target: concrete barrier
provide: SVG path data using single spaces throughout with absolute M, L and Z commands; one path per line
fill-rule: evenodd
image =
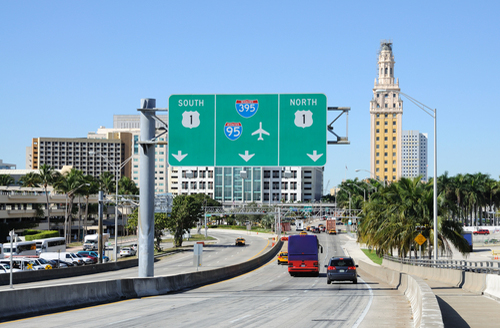
M 273 248 L 260 256 L 245 262 L 221 268 L 184 274 L 146 278 L 132 278 L 51 286 L 0 291 L 0 319 L 5 320 L 12 319 L 45 313 L 52 311 L 61 311 L 67 309 L 117 301 L 125 299 L 166 294 L 170 292 L 179 291 L 225 280 L 256 269 L 274 258 L 282 246 L 283 242 L 279 240 Z
M 477 273 L 471 272 L 465 272 L 465 280 L 463 285 L 462 288 L 463 289 L 470 292 L 483 294 L 483 292 L 486 288 L 486 274 Z
M 497 300 L 498 301 L 500 301 L 500 277 L 499 275 L 487 274 L 486 277 L 486 287 L 483 293 L 488 296 Z
M 109 262 L 100 264 L 86 265 L 80 266 L 47 270 L 27 271 L 17 272 L 13 274 L 13 283 L 15 284 L 26 283 L 71 277 L 118 270 L 138 266 L 138 259 L 130 259 L 132 260 L 127 260 L 115 262 Z M 0 285 L 10 285 L 10 274 L 0 274 Z
M 400 271 L 396 271 L 383 266 L 372 266 L 363 261 L 359 261 L 358 264 L 361 269 L 393 287 L 404 292 L 406 297 L 410 303 L 413 315 L 414 327 L 444 327 L 442 316 L 436 297 L 429 286 L 420 278 Z M 400 267 L 400 264 L 394 266 L 394 262 L 390 263 L 384 263 L 389 261 L 384 260 L 383 264 L 385 264 L 396 267 Z

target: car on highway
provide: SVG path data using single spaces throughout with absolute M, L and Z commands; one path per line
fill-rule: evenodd
M 288 252 L 285 252 L 283 251 L 278 254 L 277 264 L 288 264 Z
M 479 235 L 477 234 L 485 235 L 489 235 L 490 233 L 488 229 L 480 229 L 478 230 L 473 232 L 474 235 Z
M 236 238 L 235 243 L 236 246 L 245 246 L 245 239 L 241 237 L 237 237 L 239 238 Z
M 355 284 L 357 284 L 357 269 L 355 269 L 359 266 L 355 264 L 353 259 L 349 257 L 334 257 L 329 260 L 329 264 L 324 266 L 327 268 L 327 284 L 331 284 L 332 281 L 351 281 Z
M 122 256 L 132 256 L 136 255 L 136 251 L 134 250 L 130 247 L 121 247 L 120 250 L 119 255 Z

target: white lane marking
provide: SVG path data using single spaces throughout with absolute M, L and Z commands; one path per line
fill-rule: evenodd
M 233 323 L 248 317 L 251 315 L 247 315 L 245 316 L 244 316 L 230 322 L 231 323 Z
M 131 320 L 136 319 L 141 317 L 139 316 L 135 317 L 134 317 L 126 319 L 119 321 L 117 321 L 107 324 L 107 326 L 114 325 L 118 323 L 120 323 Z
M 291 298 L 285 298 L 287 299 L 283 299 L 282 302 L 284 302 L 290 299 Z
M 373 298 L 373 293 L 371 287 L 365 281 L 360 278 L 357 278 L 361 281 L 367 286 L 370 294 L 369 302 L 368 303 L 361 315 L 351 328 L 357 328 L 361 323 L 368 312 L 371 306 Z

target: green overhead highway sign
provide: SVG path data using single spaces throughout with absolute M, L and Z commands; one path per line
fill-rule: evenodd
M 169 147 L 169 165 L 174 166 L 322 166 L 326 165 L 327 137 L 327 102 L 325 94 L 245 94 L 241 95 L 172 95 L 169 99 L 168 139 Z

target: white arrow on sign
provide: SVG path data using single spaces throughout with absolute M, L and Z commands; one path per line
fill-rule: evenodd
M 182 152 L 180 149 L 177 154 L 172 154 L 172 156 L 178 160 L 180 162 L 189 154 L 182 154 Z
M 248 150 L 246 150 L 244 156 L 243 154 L 239 154 L 240 157 L 241 155 L 242 159 L 244 159 L 247 163 L 249 159 L 250 160 L 255 154 L 249 154 Z
M 322 156 L 324 155 L 322 154 L 317 154 L 317 151 L 315 150 L 314 149 L 313 154 L 307 154 L 307 156 L 308 156 L 315 162 Z

